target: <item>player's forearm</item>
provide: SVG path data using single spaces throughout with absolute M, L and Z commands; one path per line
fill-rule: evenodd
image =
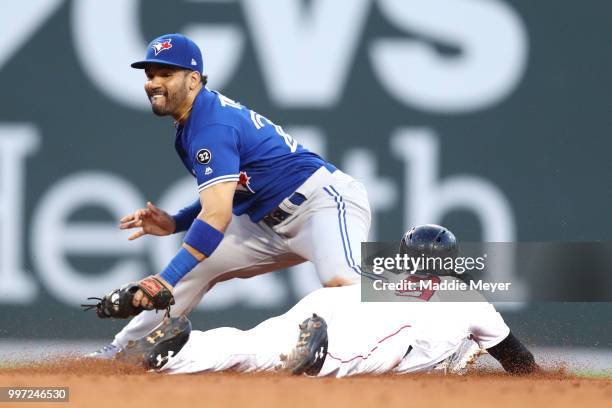
M 229 213 L 225 211 L 209 212 L 205 213 L 201 211 L 198 216 L 197 219 L 205 223 L 213 228 L 223 234 L 231 221 L 231 210 Z M 201 252 L 198 248 L 189 244 L 188 242 L 184 242 L 182 246 L 193 256 L 200 262 L 206 258 L 206 254 Z
M 195 219 L 201 211 L 201 205 L 199 199 L 194 202 L 188 206 L 183 208 L 176 214 L 171 216 L 176 226 L 174 233 L 182 232 L 187 231 Z
M 222 240 L 224 236 L 223 232 L 231 219 L 231 214 L 227 217 L 229 221 L 223 221 L 225 218 L 215 218 L 215 212 L 212 211 L 204 216 L 203 212 L 193 222 L 186 234 L 182 247 L 177 254 L 160 274 L 164 280 L 174 286 L 199 263 L 214 252 Z M 219 225 L 223 225 L 223 231 L 208 223 L 205 219 L 212 220 Z
M 508 372 L 512 374 L 530 374 L 536 372 L 539 368 L 531 352 L 510 332 L 508 336 L 501 342 L 497 345 L 488 349 L 487 350 L 490 355 L 500 362 L 503 368 Z
M 222 233 L 226 233 L 225 232 L 231 221 L 232 215 L 232 211 L 231 207 L 229 208 L 203 210 L 197 215 L 197 219 L 203 221 Z

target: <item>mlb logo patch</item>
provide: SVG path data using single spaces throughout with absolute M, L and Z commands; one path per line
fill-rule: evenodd
M 168 49 L 172 48 L 171 39 L 172 41 L 171 37 L 170 39 L 163 39 L 159 40 L 151 45 L 155 52 L 155 56 L 156 56 L 161 52 Z

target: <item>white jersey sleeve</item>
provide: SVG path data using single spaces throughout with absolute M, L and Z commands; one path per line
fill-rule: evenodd
M 469 329 L 473 338 L 479 345 L 482 348 L 488 349 L 498 344 L 508 336 L 510 330 L 499 313 L 495 309 L 490 303 L 478 303 L 478 306 L 471 317 L 471 321 Z

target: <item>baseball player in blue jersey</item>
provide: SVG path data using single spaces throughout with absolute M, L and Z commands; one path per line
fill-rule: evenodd
M 145 59 L 132 64 L 133 68 L 144 69 L 146 75 L 145 90 L 155 115 L 174 117 L 176 130 L 175 148 L 183 164 L 196 180 L 198 199 L 173 216 L 150 204 L 121 219 L 121 229 L 139 229 L 128 238 L 132 240 L 147 234 L 160 236 L 186 231 L 185 239 L 178 253 L 161 273 L 149 277 L 118 293 L 99 317 L 121 317 L 136 315 L 110 345 L 90 355 L 94 357 L 113 357 L 128 341 L 140 338 L 160 323 L 165 314 L 152 309 L 164 309 L 170 300 L 175 303 L 171 310 L 173 317 L 188 313 L 216 283 L 237 277 L 244 278 L 285 268 L 308 260 L 314 263 L 323 286 L 342 286 L 358 282 L 362 273 L 359 264 L 361 242 L 366 240 L 370 224 L 370 211 L 366 192 L 363 185 L 302 146 L 279 126 L 264 116 L 221 94 L 206 88 L 201 52 L 194 42 L 179 33 L 157 37 L 149 44 Z

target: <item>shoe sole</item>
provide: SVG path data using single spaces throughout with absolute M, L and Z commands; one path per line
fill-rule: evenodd
M 161 324 L 145 336 L 135 341 L 131 340 L 122 350 L 117 353 L 115 359 L 123 361 L 129 364 L 140 365 L 147 369 L 160 368 L 166 363 L 168 351 L 172 351 L 174 355 L 178 352 L 187 341 L 191 330 L 191 323 L 184 315 L 177 318 L 165 318 Z M 163 360 L 165 356 L 166 361 Z
M 327 352 L 328 343 L 327 328 L 327 324 L 323 318 L 313 313 L 313 316 L 307 319 L 299 325 L 300 331 L 297 344 L 295 350 L 295 355 L 300 356 L 294 362 L 295 366 L 291 369 L 292 375 L 300 375 L 304 373 L 308 375 L 314 375 L 318 374 L 324 362 Z

